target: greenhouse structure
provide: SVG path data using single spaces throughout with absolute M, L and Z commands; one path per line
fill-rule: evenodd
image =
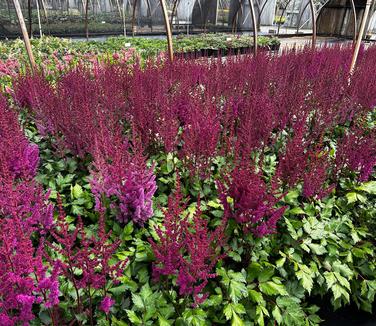
M 0 326 L 375 326 L 376 321 L 376 0 L 0 0 Z

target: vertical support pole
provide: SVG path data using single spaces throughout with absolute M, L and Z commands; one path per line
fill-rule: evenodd
M 372 0 L 367 0 L 365 10 L 363 15 L 361 24 L 357 40 L 353 54 L 352 61 L 350 67 L 350 74 L 352 74 L 354 70 L 357 60 L 360 48 L 360 47 L 364 33 L 370 10 L 371 4 L 372 4 Z
M 173 61 L 174 57 L 173 50 L 172 35 L 170 23 L 168 17 L 167 7 L 166 4 L 165 0 L 160 0 L 161 7 L 163 12 L 165 27 L 167 39 L 168 47 L 168 52 L 170 61 Z
M 89 4 L 89 0 L 86 0 L 85 5 L 85 27 L 86 41 L 90 40 L 89 39 L 89 35 L 88 20 L 88 12 Z
M 132 36 L 136 35 L 135 34 L 135 23 L 136 13 L 136 9 L 138 1 L 139 0 L 134 0 L 133 3 L 132 21 Z
M 354 23 L 353 30 L 353 44 L 355 45 L 357 37 L 357 18 L 355 5 L 354 0 L 350 0 L 352 10 L 353 18 L 353 25 Z
M 29 37 L 22 12 L 20 5 L 18 0 L 13 0 L 14 5 L 19 22 L 20 27 L 22 32 L 24 41 L 30 64 L 33 73 L 34 71 L 35 73 L 36 67 L 34 57 L 32 53 L 31 45 Z
M 29 37 L 32 37 L 32 13 L 31 0 L 28 0 L 27 4 L 28 12 L 28 33 Z
M 39 0 L 36 0 L 37 14 L 38 20 L 39 32 L 41 39 L 43 35 L 42 31 L 41 18 L 40 13 Z
M 253 32 L 254 53 L 255 57 L 257 55 L 258 41 L 257 23 L 256 18 L 255 10 L 253 0 L 248 0 L 250 8 L 251 16 L 252 16 Z
M 122 5 L 123 12 L 122 10 L 123 16 L 123 27 L 124 37 L 128 36 L 127 35 L 126 28 L 126 17 L 125 19 L 126 9 L 125 0 L 123 0 L 123 7 Z
M 315 1 L 311 0 L 309 2 L 311 12 L 312 22 L 312 48 L 314 49 L 316 45 L 316 36 L 317 32 L 316 21 L 316 12 L 314 2 Z
M 176 13 L 178 5 L 180 2 L 180 0 L 174 0 L 172 11 L 170 19 L 170 24 L 172 29 L 173 23 L 173 19 Z

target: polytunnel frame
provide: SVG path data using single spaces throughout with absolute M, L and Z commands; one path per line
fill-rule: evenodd
M 253 51 L 255 56 L 257 55 L 258 43 L 258 29 L 255 11 L 254 4 L 253 0 L 248 0 L 249 5 L 252 18 L 253 32 Z M 233 28 L 233 32 L 234 30 L 234 23 L 236 20 L 236 18 L 241 8 L 242 8 L 243 0 L 239 0 L 239 6 L 235 13 L 234 14 L 233 23 L 232 21 Z

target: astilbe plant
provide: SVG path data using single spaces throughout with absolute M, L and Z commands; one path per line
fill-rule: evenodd
M 335 162 L 337 172 L 345 173 L 346 170 L 350 170 L 358 173 L 358 178 L 359 182 L 367 181 L 371 175 L 376 164 L 376 134 L 374 128 L 366 128 L 355 125 L 347 131 L 343 137 L 338 140 L 338 142 Z
M 43 193 L 43 188 L 34 180 L 39 162 L 39 151 L 36 145 L 29 143 L 22 131 L 18 121 L 17 114 L 10 109 L 4 97 L 0 97 L 0 136 L 1 140 L 0 147 L 0 216 L 7 217 L 19 218 L 30 225 L 37 226 L 41 229 L 47 230 L 52 225 L 52 205 L 47 203 L 48 195 Z
M 328 152 L 322 149 L 318 148 L 311 151 L 309 156 L 308 163 L 308 167 L 306 172 L 303 178 L 303 196 L 307 198 L 314 198 L 320 199 L 328 195 L 331 190 L 333 189 L 334 185 L 327 185 L 326 181 L 331 170 L 331 164 Z
M 279 158 L 279 163 L 276 172 L 276 177 L 281 184 L 290 187 L 294 187 L 298 182 L 302 181 L 307 166 L 308 156 L 308 152 L 309 144 L 305 138 L 306 130 L 306 124 L 304 119 L 301 121 L 296 123 L 294 127 L 294 133 L 287 141 L 285 151 L 280 153 Z
M 165 216 L 162 227 L 157 228 L 158 241 L 150 240 L 155 259 L 153 266 L 153 277 L 156 282 L 162 282 L 165 286 L 170 278 L 174 278 L 179 289 L 180 296 L 187 298 L 192 297 L 195 304 L 200 304 L 207 298 L 208 294 L 204 293 L 204 289 L 210 279 L 217 277 L 213 270 L 217 262 L 224 257 L 222 250 L 225 244 L 225 236 L 224 231 L 226 224 L 226 220 L 223 220 L 221 225 L 212 230 L 208 227 L 208 222 L 203 215 L 200 209 L 200 200 L 198 200 L 198 207 L 191 221 L 185 211 L 186 205 L 181 192 L 178 180 L 176 192 L 170 196 L 168 202 L 168 208 L 165 212 Z
M 225 209 L 225 216 L 232 218 L 241 225 L 245 233 L 251 232 L 257 237 L 261 237 L 276 232 L 276 225 L 278 221 L 282 216 L 287 207 L 283 206 L 278 208 L 274 207 L 282 196 L 273 193 L 273 189 L 268 189 L 270 188 L 263 179 L 261 172 L 246 166 L 237 166 L 228 178 L 227 185 L 223 184 L 218 184 L 222 203 Z M 228 197 L 231 198 L 232 204 L 228 204 Z
M 45 235 L 52 227 L 52 206 L 47 203 L 48 195 L 44 195 L 42 187 L 34 181 L 39 161 L 39 154 L 38 147 L 29 143 L 24 135 L 18 122 L 17 115 L 8 106 L 4 97 L 0 97 L 0 136 L 2 140 L 0 144 L 0 293 L 0 325 L 28 325 L 30 321 L 34 319 L 33 304 L 44 304 L 45 309 L 50 309 L 59 302 L 58 281 L 58 267 L 44 265 L 42 245 L 38 245 L 39 235 Z M 53 311 L 49 310 L 54 324 Z M 32 237 L 36 243 L 31 242 Z
M 152 199 L 156 189 L 156 185 L 155 176 L 153 172 L 153 167 L 148 168 L 140 148 L 135 144 L 132 148 L 127 140 L 119 132 L 114 135 L 101 136 L 96 142 L 97 147 L 94 156 L 94 160 L 92 172 L 92 179 L 91 183 L 93 192 L 96 197 L 96 206 L 97 210 L 102 209 L 104 198 L 116 198 L 111 204 L 111 208 L 116 210 L 117 214 L 117 219 L 121 222 L 132 220 L 139 225 L 143 225 L 153 214 Z
M 2 218 L 0 222 L 0 325 L 8 326 L 15 325 L 29 325 L 29 322 L 35 318 L 33 309 L 33 304 L 43 304 L 44 308 L 49 310 L 53 326 L 57 325 L 54 312 L 52 308 L 59 303 L 59 287 L 58 278 L 59 270 L 58 266 L 54 264 L 50 266 L 50 273 L 46 270 L 48 269 L 43 260 L 44 252 L 42 246 L 36 249 L 33 245 L 31 238 L 34 230 L 26 225 L 20 218 Z
M 58 197 L 59 214 L 58 219 L 51 233 L 54 241 L 45 241 L 50 255 L 46 257 L 48 261 L 53 262 L 59 266 L 61 270 L 61 274 L 72 284 L 76 294 L 76 301 L 72 307 L 74 314 L 84 314 L 89 318 L 91 325 L 94 325 L 94 313 L 97 306 L 107 314 L 111 306 L 114 302 L 109 295 L 109 290 L 112 283 L 117 283 L 125 268 L 127 260 L 121 261 L 111 264 L 113 256 L 120 244 L 120 241 L 111 242 L 111 231 L 106 233 L 105 226 L 105 220 L 104 211 L 100 212 L 99 217 L 97 234 L 88 234 L 80 217 L 78 219 L 74 230 L 72 231 L 62 207 L 61 199 Z M 93 301 L 98 299 L 100 296 L 101 302 Z

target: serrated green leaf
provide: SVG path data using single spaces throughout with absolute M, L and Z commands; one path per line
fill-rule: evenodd
M 311 275 L 307 273 L 302 270 L 298 270 L 300 271 L 296 272 L 296 275 L 304 289 L 310 294 L 313 287 L 313 279 Z
M 283 320 L 282 316 L 281 311 L 277 305 L 276 305 L 272 311 L 272 315 L 275 320 L 278 324 L 281 324 Z
M 327 253 L 327 252 L 326 248 L 322 245 L 320 244 L 311 243 L 307 244 L 308 246 L 314 254 L 318 255 L 322 255 L 326 253 Z
M 132 301 L 134 305 L 135 305 L 137 309 L 142 310 L 144 310 L 145 307 L 144 302 L 141 296 L 134 293 L 132 293 Z
M 142 320 L 138 317 L 134 311 L 130 310 L 126 310 L 127 315 L 130 321 L 135 324 L 142 324 Z
M 358 200 L 357 195 L 355 192 L 351 192 L 346 194 L 347 201 L 349 204 L 352 203 L 356 202 Z
M 261 292 L 268 295 L 280 295 L 284 296 L 289 294 L 288 293 L 285 288 L 282 284 L 277 284 L 272 281 L 267 281 L 269 282 L 261 283 L 259 286 Z

